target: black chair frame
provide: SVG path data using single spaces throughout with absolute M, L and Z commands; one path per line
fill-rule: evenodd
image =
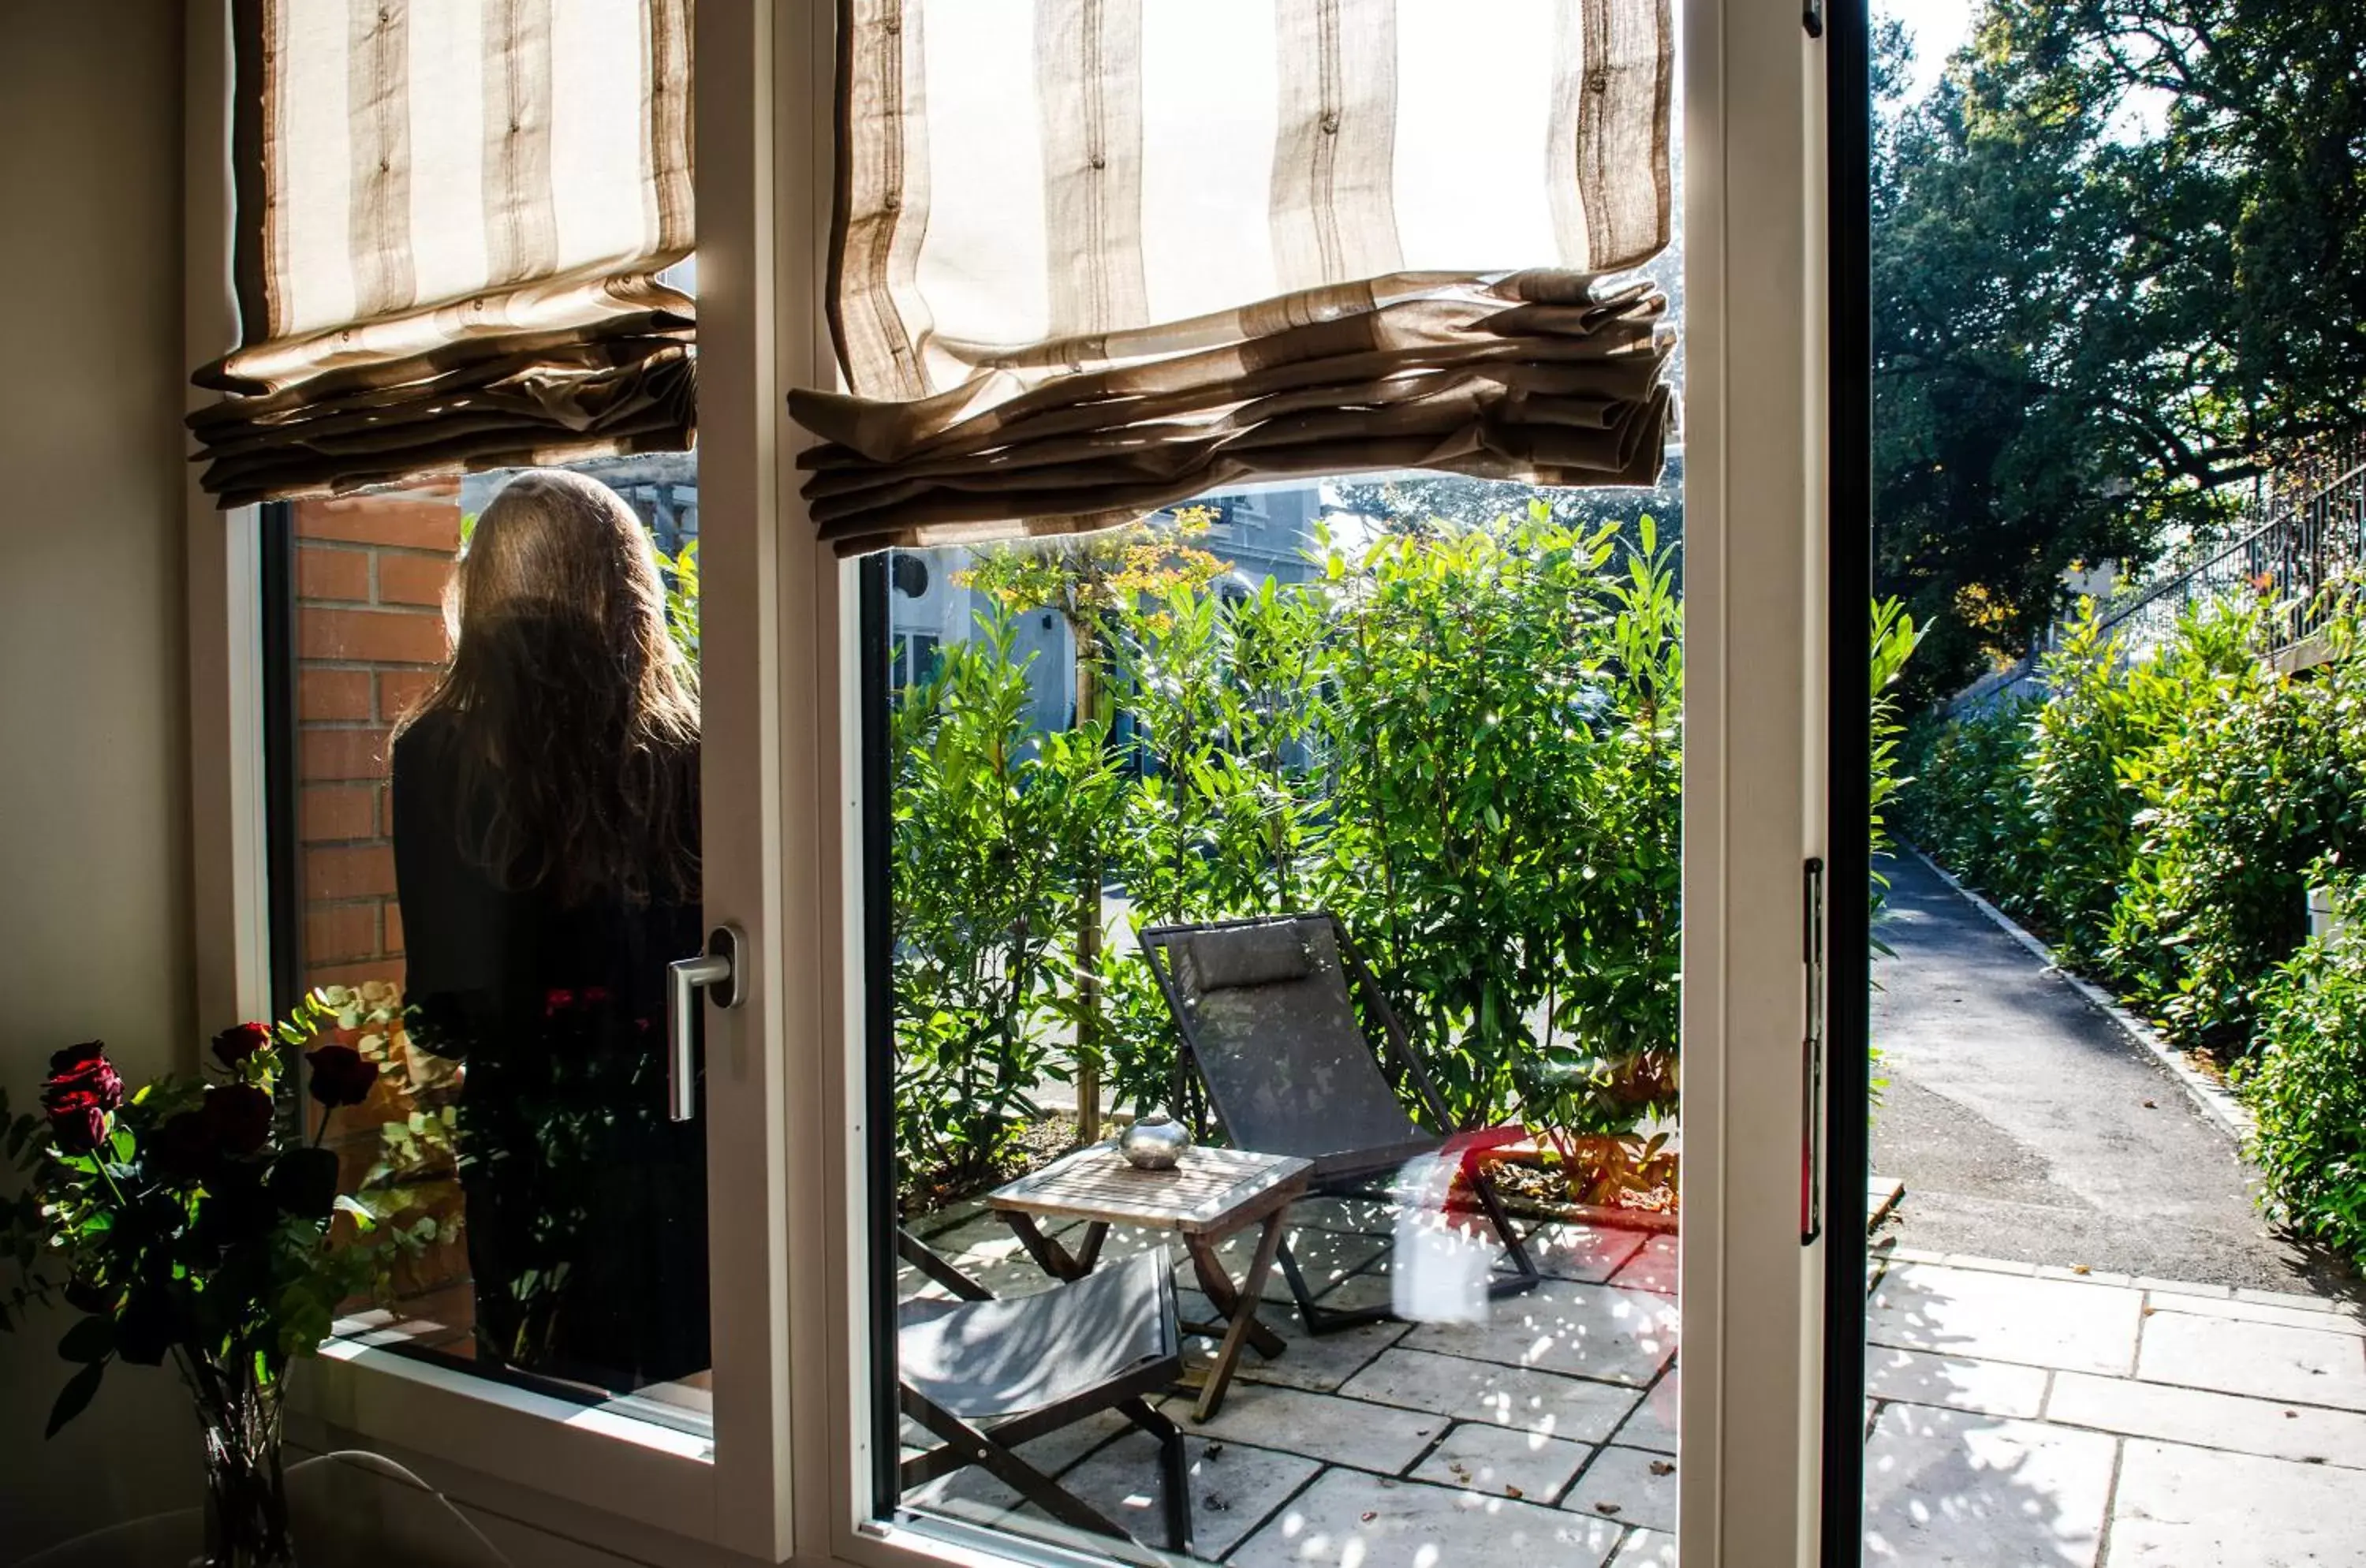
M 1367 1022 L 1379 1024 L 1382 1043 L 1376 1065 L 1403 1100 L 1408 1085 L 1427 1113 L 1440 1148 L 1451 1134 L 1479 1131 L 1477 1123 L 1459 1127 L 1420 1059 L 1400 1019 L 1339 919 L 1328 909 L 1294 915 L 1256 916 L 1215 921 L 1153 926 L 1141 931 L 1142 949 L 1177 1026 L 1178 1039 L 1174 1106 L 1204 1134 L 1211 1113 L 1230 1142 L 1236 1143 L 1207 1083 L 1189 1010 L 1176 982 L 1165 950 L 1167 942 L 1204 932 L 1293 922 L 1320 921 L 1328 925 L 1352 986 L 1351 1001 Z M 1489 1294 L 1499 1299 L 1533 1291 L 1542 1280 L 1490 1177 L 1474 1164 L 1468 1172 L 1475 1199 L 1514 1267 L 1510 1276 L 1490 1280 Z M 1394 1317 L 1393 1308 L 1380 1303 L 1352 1309 L 1320 1306 L 1285 1240 L 1277 1258 L 1309 1334 L 1320 1336 Z M 1325 1157 L 1307 1196 L 1356 1197 L 1385 1201 L 1395 1195 L 1373 1179 L 1398 1169 L 1398 1154 L 1392 1151 L 1383 1158 L 1364 1164 L 1336 1155 Z
M 1112 1408 L 1160 1444 L 1164 1520 L 1171 1551 L 1188 1553 L 1192 1550 L 1187 1459 L 1180 1429 L 1148 1403 L 1148 1397 L 1178 1384 L 1183 1375 L 1179 1334 L 1169 1357 L 1056 1404 L 984 1426 L 963 1418 L 906 1383 L 898 1388 L 901 1412 L 942 1441 L 941 1446 L 901 1461 L 897 1477 L 905 1492 L 975 1464 L 1066 1526 L 1149 1546 L 1015 1451 L 1020 1445 Z M 993 1293 L 907 1232 L 898 1230 L 898 1253 L 908 1263 L 962 1301 L 994 1300 Z

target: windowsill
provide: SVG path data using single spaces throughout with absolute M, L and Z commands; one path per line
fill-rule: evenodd
M 648 1400 L 622 1399 L 595 1404 L 578 1403 L 468 1371 L 400 1348 L 405 1336 L 399 1330 L 348 1318 L 338 1325 L 338 1335 L 322 1345 L 319 1359 L 375 1374 L 404 1380 L 419 1387 L 457 1396 L 564 1427 L 632 1444 L 637 1448 L 704 1464 L 712 1464 L 715 1450 L 711 1434 L 685 1429 L 667 1407 Z
M 540 1388 L 531 1376 L 486 1371 L 444 1350 L 451 1337 L 440 1324 L 399 1319 L 376 1309 L 338 1319 L 321 1354 L 362 1363 L 361 1352 L 375 1352 L 364 1364 L 375 1366 L 389 1360 L 453 1374 L 466 1390 L 503 1390 L 567 1412 L 596 1411 L 624 1421 L 659 1427 L 706 1445 L 703 1459 L 713 1459 L 712 1390 L 686 1382 L 654 1384 L 619 1395 L 564 1383 Z

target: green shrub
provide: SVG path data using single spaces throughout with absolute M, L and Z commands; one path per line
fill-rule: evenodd
M 2065 957 L 2079 967 L 2094 966 L 2135 848 L 2135 796 L 2121 781 L 2121 764 L 2150 742 L 2134 731 L 2122 640 L 2099 627 L 2092 600 L 2082 600 L 2060 643 L 2041 662 L 2048 694 L 2033 716 L 2025 763 L 2027 798 L 2034 833 L 2031 846 L 2034 915 Z
M 2332 631 L 2339 654 L 2299 680 L 2280 674 L 2264 657 L 2272 638 L 2270 608 L 2254 598 L 2186 616 L 2171 649 L 2137 677 L 2156 689 L 2148 702 L 2177 714 L 2158 745 L 2126 760 L 2125 775 L 2143 803 L 2137 820 L 2144 836 L 2113 915 L 2105 959 L 2112 976 L 2141 999 L 2179 1043 L 2239 1053 L 2248 1039 L 2259 983 L 2297 948 L 2304 935 L 2306 868 L 2322 854 L 2343 852 L 2357 835 L 2360 787 L 2359 669 L 2348 615 L 2338 616 Z
M 2366 1264 L 2366 922 L 2352 920 L 2327 938 L 2311 940 L 2270 978 L 2259 997 L 2256 1059 L 2237 1075 L 2241 1091 L 2258 1121 L 2252 1153 L 2263 1175 L 2262 1201 L 2293 1227 Z M 2343 908 L 2366 910 L 2366 884 L 2353 874 L 2336 884 Z
M 1173 1097 L 1174 1028 L 1146 965 L 1125 940 L 1080 964 L 1072 892 L 1103 864 L 1123 889 L 1132 927 L 1328 907 L 1343 918 L 1416 1038 L 1456 1117 L 1521 1122 L 1548 1133 L 1624 1133 L 1673 1106 L 1677 1052 L 1682 796 L 1683 612 L 1673 561 L 1651 522 L 1581 533 L 1538 507 L 1487 525 L 1384 534 L 1354 550 L 1325 543 L 1314 581 L 1230 596 L 1199 575 L 1109 593 L 1098 623 L 1121 728 L 1039 736 L 1027 729 L 1027 678 L 1002 622 L 948 649 L 935 675 L 906 695 L 894 721 L 897 1150 L 908 1168 L 959 1179 L 988 1168 L 1032 1110 L 1032 1080 L 1064 1071 L 1053 1043 L 1076 1031 L 1096 975 L 1105 1083 L 1121 1105 L 1166 1106 Z M 1893 611 L 1876 619 L 1877 695 L 1913 648 L 1914 627 Z M 1895 790 L 1894 733 L 1885 728 L 1876 761 L 1876 809 Z
M 2024 773 L 2024 755 L 2034 704 L 2025 699 L 2009 699 L 1986 709 L 1950 719 L 1925 716 L 1910 726 L 1903 750 L 1915 784 L 1898 799 L 1904 836 L 1958 877 L 2009 910 L 2029 912 L 2036 883 L 2036 829 Z
M 1049 1047 L 1064 1002 L 1073 996 L 1075 937 L 1068 915 L 1075 868 L 1100 848 L 1122 788 L 1097 726 L 1046 735 L 1030 731 L 1027 660 L 1013 658 L 1008 620 L 982 615 L 975 639 L 947 647 L 933 674 L 905 693 L 891 720 L 895 776 L 891 872 L 896 919 L 896 1150 L 907 1172 L 965 1180 L 987 1172 L 1036 1112 L 1029 1093 L 1041 1077 L 1065 1077 Z
M 1335 798 L 1325 855 L 1327 897 L 1367 951 L 1458 1115 L 1503 1118 L 1520 1107 L 1531 1122 L 1579 1132 L 1628 1125 L 1673 1082 L 1681 762 L 1681 613 L 1668 565 L 1647 524 L 1641 551 L 1620 550 L 1615 528 L 1581 536 L 1538 509 L 1492 528 L 1384 536 L 1353 560 L 1334 550 L 1326 562 L 1335 627 L 1325 738 Z

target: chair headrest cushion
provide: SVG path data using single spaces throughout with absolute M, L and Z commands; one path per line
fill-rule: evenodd
M 1194 932 L 1189 940 L 1193 976 L 1201 993 L 1297 980 L 1312 972 L 1314 962 L 1297 921 L 1278 921 Z

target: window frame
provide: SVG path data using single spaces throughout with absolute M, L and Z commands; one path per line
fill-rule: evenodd
M 783 801 L 784 723 L 799 707 L 784 682 L 781 518 L 785 344 L 773 335 L 779 299 L 816 300 L 804 337 L 818 342 L 817 242 L 802 192 L 816 166 L 812 147 L 773 138 L 776 51 L 801 59 L 818 36 L 792 12 L 751 0 L 712 0 L 698 10 L 702 357 L 701 495 L 710 675 L 704 683 L 706 921 L 738 920 L 755 940 L 741 1007 L 707 1013 L 710 1249 L 715 1370 L 714 1443 L 627 1416 L 362 1345 L 338 1342 L 299 1368 L 290 1388 L 289 1440 L 301 1449 L 366 1444 L 401 1461 L 454 1498 L 563 1537 L 622 1548 L 652 1562 L 703 1561 L 717 1546 L 742 1561 L 786 1562 L 793 1548 L 788 1430 L 786 1056 L 781 1047 L 802 1008 L 781 976 L 790 883 L 800 864 Z M 187 489 L 190 744 L 197 1031 L 271 1012 L 273 908 L 266 735 L 286 688 L 265 663 L 265 628 L 283 581 L 265 583 L 264 508 L 216 509 L 193 473 Z M 192 365 L 214 358 L 237 337 L 231 278 L 230 0 L 200 0 L 186 30 L 185 354 Z
M 299 1440 L 367 1440 L 466 1503 L 653 1561 L 828 1559 L 866 1568 L 1076 1559 L 1019 1541 L 871 1521 L 875 1432 L 863 1375 L 873 1336 L 893 1331 L 871 1301 L 871 1190 L 862 1060 L 862 755 L 851 691 L 859 663 L 854 568 L 811 540 L 783 392 L 836 378 L 821 309 L 831 186 L 833 22 L 830 6 L 707 0 L 697 11 L 701 233 L 701 502 L 711 732 L 729 737 L 707 793 L 711 920 L 738 916 L 757 941 L 746 1007 L 709 1017 L 716 1366 L 715 1459 L 685 1456 L 679 1437 L 419 1362 L 341 1348 L 300 1375 L 294 1396 Z M 1682 1549 L 1687 1568 L 1801 1565 L 1818 1557 L 1823 1251 L 1797 1234 L 1797 1122 L 1743 1109 L 1797 1104 L 1803 977 L 1798 918 L 1802 861 L 1824 853 L 1826 533 L 1823 56 L 1793 7 L 1759 0 L 1680 0 L 1686 177 L 1687 735 L 1684 949 L 1687 1211 L 1681 1246 L 1684 1361 Z M 189 483 L 189 678 L 197 1024 L 261 1014 L 270 991 L 256 510 L 219 512 Z M 195 365 L 230 343 L 227 0 L 201 0 L 188 27 L 186 344 Z

